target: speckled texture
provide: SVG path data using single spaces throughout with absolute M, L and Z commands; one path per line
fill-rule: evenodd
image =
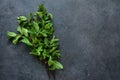
M 62 56 L 61 61 L 64 66 L 64 70 L 56 71 L 56 80 L 120 80 L 120 4 L 120 0 L 0 0 L 0 80 L 49 80 L 47 74 L 45 67 L 36 59 L 32 56 L 28 54 L 29 51 L 27 47 L 26 47 L 22 44 L 20 44 L 16 46 L 7 41 L 7 37 L 6 35 L 7 31 L 16 31 L 17 22 L 16 21 L 16 17 L 20 15 L 27 15 L 31 12 L 34 12 L 39 4 L 43 3 L 49 12 L 51 12 L 54 16 L 54 21 L 53 19 L 55 30 L 55 34 L 60 40 L 60 46 L 61 54 Z

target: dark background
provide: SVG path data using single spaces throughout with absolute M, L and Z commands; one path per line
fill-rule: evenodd
M 42 3 L 44 4 L 48 11 L 52 13 L 54 16 L 54 22 L 55 34 L 60 40 L 60 47 L 62 58 L 61 57 L 61 62 L 64 66 L 64 70 L 57 70 L 56 73 L 56 80 L 120 80 L 120 0 L 0 0 L 0 80 L 49 80 L 47 74 L 45 67 L 37 60 L 32 56 L 28 54 L 29 52 L 28 48 L 26 47 L 22 44 L 20 44 L 16 46 L 9 42 L 8 42 L 6 33 L 8 32 L 6 31 L 16 31 L 17 22 L 16 19 L 17 16 L 23 15 L 27 16 L 30 12 L 33 12 L 37 10 L 37 6 Z

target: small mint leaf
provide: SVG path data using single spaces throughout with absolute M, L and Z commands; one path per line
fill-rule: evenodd
M 32 44 L 29 40 L 29 38 L 28 40 L 25 36 L 21 41 L 23 43 L 24 43 L 29 46 L 32 46 Z
M 24 34 L 27 38 L 28 34 L 28 30 L 22 27 L 22 32 L 21 30 L 22 34 Z
M 57 61 L 53 61 L 53 65 L 49 68 L 50 70 L 63 69 L 63 65 L 59 62 Z
M 38 31 L 39 33 L 39 26 L 37 22 L 33 22 L 33 25 L 37 33 Z
M 13 43 L 14 44 L 16 44 L 21 37 L 21 35 L 19 34 L 14 38 Z
M 17 34 L 13 32 L 9 32 L 7 33 L 8 37 L 9 38 L 16 37 Z

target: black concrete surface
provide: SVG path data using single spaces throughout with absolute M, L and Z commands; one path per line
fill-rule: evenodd
M 39 4 L 43 3 L 49 12 L 51 12 L 54 16 L 54 20 L 55 34 L 60 40 L 60 46 L 61 54 L 62 56 L 61 61 L 64 66 L 64 70 L 56 71 L 56 80 L 120 80 L 120 0 L 0 0 L 0 80 L 49 80 L 46 70 L 42 64 L 32 56 L 28 54 L 29 51 L 27 47 L 26 47 L 22 44 L 20 44 L 16 46 L 9 42 L 6 35 L 7 31 L 16 31 L 17 22 L 16 21 L 16 17 L 20 15 L 27 15 L 31 12 L 34 12 Z

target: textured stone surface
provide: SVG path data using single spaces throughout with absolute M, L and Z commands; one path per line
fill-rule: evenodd
M 46 8 L 49 12 L 53 13 L 54 17 L 54 20 L 55 34 L 60 40 L 60 48 L 62 57 L 61 60 L 64 66 L 64 70 L 58 71 L 56 73 L 56 80 L 120 80 L 120 4 L 120 0 L 0 0 L 0 80 L 49 80 L 47 74 L 46 70 L 42 64 L 36 59 L 32 56 L 28 54 L 29 50 L 22 44 L 20 44 L 16 46 L 7 41 L 7 37 L 6 35 L 7 31 L 16 31 L 16 27 L 17 23 L 16 21 L 16 17 L 20 15 L 28 15 L 28 13 L 33 12 L 35 11 L 37 7 L 40 3 L 44 3 Z

